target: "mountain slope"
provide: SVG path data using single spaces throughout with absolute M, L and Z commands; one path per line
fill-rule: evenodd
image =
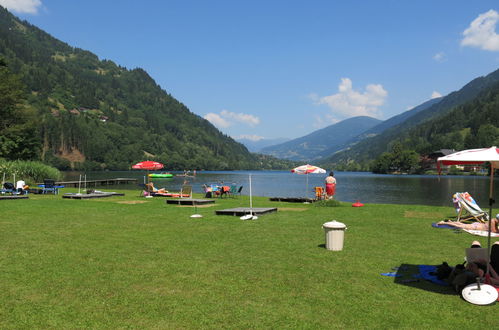
M 280 158 L 295 160 L 306 161 L 320 158 L 325 155 L 329 155 L 338 150 L 348 141 L 356 136 L 380 123 L 381 121 L 372 117 L 362 116 L 347 119 L 314 132 L 305 136 L 274 146 L 263 148 L 260 152 Z
M 380 134 L 368 137 L 360 141 L 346 150 L 337 153 L 320 162 L 324 166 L 331 166 L 341 164 L 345 164 L 354 161 L 360 163 L 364 163 L 374 159 L 384 152 L 389 151 L 391 144 L 395 141 L 400 141 L 407 137 L 408 132 L 419 125 L 444 116 L 456 108 L 477 98 L 480 94 L 489 89 L 494 87 L 499 81 L 499 69 L 484 77 L 479 77 L 462 87 L 459 91 L 453 92 L 427 107 L 411 116 L 409 116 L 403 121 L 385 130 Z
M 235 140 L 240 143 L 241 143 L 247 147 L 250 152 L 260 152 L 263 148 L 272 146 L 286 142 L 290 140 L 291 139 L 286 138 L 266 139 L 261 139 L 256 141 L 248 139 L 242 138 L 238 139 Z
M 28 89 L 28 104 L 38 112 L 38 130 L 41 153 L 39 157 L 62 168 L 72 166 L 95 169 L 127 169 L 131 163 L 150 157 L 166 163 L 170 169 L 196 168 L 213 169 L 233 169 L 255 167 L 256 159 L 244 146 L 218 131 L 211 123 L 189 111 L 184 105 L 160 88 L 148 74 L 140 68 L 129 70 L 107 60 L 102 61 L 90 52 L 69 46 L 30 24 L 17 18 L 0 6 L 0 53 L 11 70 L 19 75 Z

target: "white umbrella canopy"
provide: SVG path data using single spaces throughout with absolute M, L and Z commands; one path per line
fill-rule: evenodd
M 499 168 L 499 148 L 494 146 L 489 148 L 484 148 L 463 150 L 437 159 L 437 166 L 440 172 L 440 165 L 481 165 L 487 163 L 491 163 L 489 193 L 489 214 L 488 237 L 488 246 L 487 250 L 490 255 L 491 231 L 492 206 L 495 201 L 493 197 L 494 193 L 493 189 L 494 169 Z M 489 271 L 487 263 L 487 274 Z M 489 254 L 487 258 L 491 258 Z
M 499 168 L 499 148 L 494 146 L 489 148 L 471 149 L 459 151 L 449 155 L 437 159 L 438 164 L 449 165 L 479 165 L 487 162 L 491 163 L 494 168 Z
M 322 174 L 326 173 L 326 170 L 316 166 L 308 164 L 306 164 L 297 167 L 291 170 L 292 173 L 301 174 L 305 174 L 307 179 L 306 182 L 306 197 L 308 197 L 308 174 Z

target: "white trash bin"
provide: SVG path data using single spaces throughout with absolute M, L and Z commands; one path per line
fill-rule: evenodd
M 340 251 L 343 249 L 344 237 L 344 233 L 347 228 L 345 224 L 334 220 L 333 221 L 327 222 L 322 225 L 325 231 L 325 241 L 326 249 L 334 251 Z

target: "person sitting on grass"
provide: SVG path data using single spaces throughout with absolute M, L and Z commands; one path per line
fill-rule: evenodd
M 470 223 L 472 224 L 467 224 L 459 222 L 447 221 L 441 221 L 436 224 L 441 225 L 447 225 L 458 228 L 470 230 L 488 231 L 489 227 L 488 222 L 482 223 L 478 222 Z M 491 219 L 491 232 L 494 233 L 499 233 L 499 227 L 498 229 L 499 219 L 499 214 L 497 214 L 495 218 Z
M 491 248 L 490 255 L 490 262 L 488 263 L 489 269 L 490 280 L 490 284 L 495 286 L 499 286 L 499 276 L 494 267 L 499 267 L 499 241 L 493 244 Z M 482 278 L 484 277 L 487 269 L 487 261 L 482 259 L 483 260 L 477 260 L 473 262 L 468 263 L 466 267 L 467 270 L 472 272 L 476 276 Z M 473 248 L 481 248 L 479 241 L 474 241 L 471 246 Z

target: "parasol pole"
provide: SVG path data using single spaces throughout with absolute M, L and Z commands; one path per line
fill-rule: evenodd
M 306 192 L 305 197 L 308 198 L 308 177 L 309 173 L 306 173 Z
M 489 221 L 488 229 L 487 250 L 487 261 L 488 259 L 487 265 L 486 274 L 489 275 L 490 253 L 491 243 L 491 232 L 493 205 L 495 201 L 493 197 L 493 193 L 494 189 L 493 185 L 494 179 L 494 165 L 491 161 L 490 177 L 489 190 L 489 216 L 488 223 Z

